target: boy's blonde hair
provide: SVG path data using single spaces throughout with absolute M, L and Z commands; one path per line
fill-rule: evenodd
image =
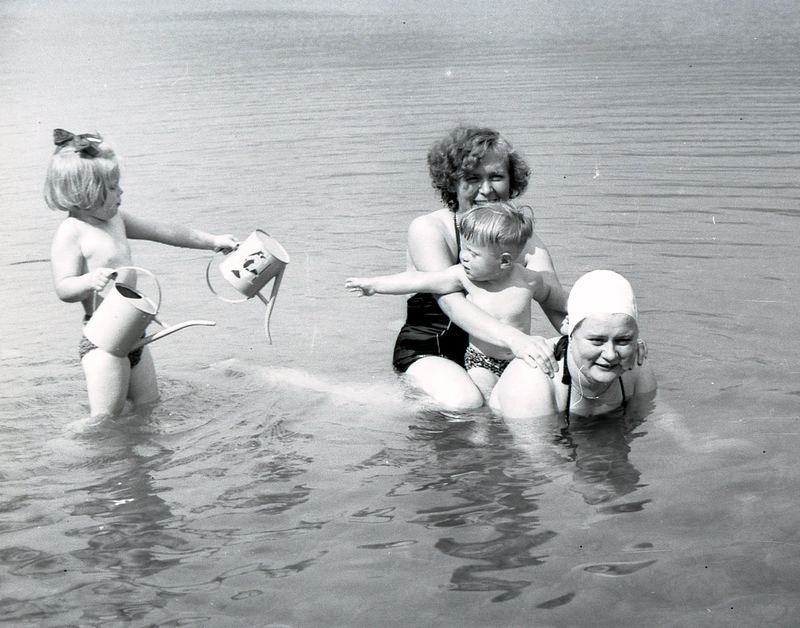
M 100 207 L 105 203 L 109 188 L 118 185 L 120 177 L 119 162 L 113 150 L 100 137 L 100 142 L 93 144 L 91 152 L 70 141 L 57 147 L 49 162 L 44 189 L 44 198 L 49 208 L 65 211 L 88 210 Z
M 506 250 L 517 256 L 533 234 L 534 223 L 533 210 L 528 206 L 517 206 L 510 202 L 490 202 L 480 204 L 467 211 L 460 220 L 459 226 L 462 237 L 481 246 L 489 246 Z

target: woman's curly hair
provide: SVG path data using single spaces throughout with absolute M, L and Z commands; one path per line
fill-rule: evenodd
M 450 131 L 447 135 L 431 147 L 427 159 L 432 185 L 440 194 L 444 204 L 454 212 L 458 209 L 456 188 L 459 180 L 467 172 L 476 168 L 488 151 L 495 151 L 508 157 L 510 181 L 510 198 L 515 198 L 521 195 L 527 187 L 530 171 L 526 162 L 506 139 L 493 129 L 482 127 L 458 126 Z

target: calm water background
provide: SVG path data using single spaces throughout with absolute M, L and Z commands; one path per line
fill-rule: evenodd
M 0 2 L 0 202 L 3 208 L 0 430 L 0 620 L 12 625 L 563 626 L 795 626 L 800 608 L 798 484 L 798 205 L 800 198 L 800 76 L 797 63 L 800 10 L 795 2 L 579 2 L 465 2 L 445 13 L 420 1 L 336 3 L 226 2 Z M 406 228 L 414 216 L 438 206 L 424 167 L 429 144 L 457 121 L 489 124 L 503 131 L 527 157 L 535 172 L 527 196 L 565 285 L 591 268 L 614 267 L 634 283 L 660 387 L 653 409 L 642 421 L 577 425 L 566 439 L 544 424 L 521 439 L 484 414 L 452 421 L 410 403 L 389 367 L 391 346 L 405 309 L 402 297 L 355 299 L 341 288 L 346 275 L 402 268 Z M 46 210 L 40 193 L 53 127 L 102 132 L 123 156 L 124 207 L 130 212 L 243 236 L 259 226 L 276 236 L 293 255 L 273 319 L 274 346 L 263 339 L 261 303 L 227 305 L 213 299 L 203 280 L 209 254 L 134 242 L 134 260 L 160 276 L 164 319 L 215 318 L 218 327 L 190 329 L 153 345 L 164 401 L 151 412 L 77 435 L 68 427 L 88 413 L 76 348 L 81 312 L 55 298 L 49 274 L 49 241 L 60 217 Z

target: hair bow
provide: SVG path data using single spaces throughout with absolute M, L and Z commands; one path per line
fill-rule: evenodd
M 104 139 L 98 134 L 84 134 L 76 135 L 63 129 L 58 128 L 53 130 L 53 136 L 54 144 L 59 147 L 71 144 L 76 151 L 95 158 L 99 152 L 97 147 Z

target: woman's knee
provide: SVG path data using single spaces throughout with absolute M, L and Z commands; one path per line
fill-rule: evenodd
M 472 410 L 482 407 L 484 403 L 483 395 L 464 369 L 455 363 L 443 358 L 429 357 L 417 361 L 408 369 L 406 376 L 409 381 L 433 400 L 435 404 L 443 409 L 456 412 Z

